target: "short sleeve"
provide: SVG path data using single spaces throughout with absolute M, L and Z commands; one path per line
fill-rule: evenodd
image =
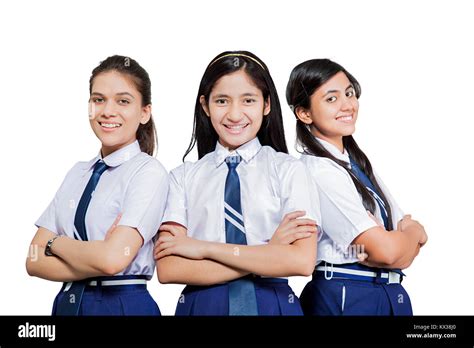
M 51 202 L 41 216 L 36 220 L 35 224 L 37 228 L 42 227 L 56 234 L 59 234 L 60 229 L 58 225 L 57 213 L 59 197 L 61 196 L 65 188 L 68 184 L 69 179 L 71 174 L 76 168 L 79 164 L 79 161 L 69 170 Z
M 187 217 L 186 200 L 185 187 L 184 183 L 185 179 L 185 170 L 186 162 L 180 166 L 174 169 L 170 173 L 170 183 L 169 192 L 164 215 L 163 222 L 172 221 L 180 224 L 186 227 L 188 221 Z
M 304 163 L 299 160 L 289 157 L 286 161 L 282 163 L 278 169 L 278 174 L 280 178 L 280 192 L 282 212 L 284 215 L 297 210 L 303 210 L 307 213 L 305 217 L 316 221 L 319 226 L 321 226 L 321 216 L 318 190 L 312 182 L 310 178 L 308 170 Z
M 161 223 L 166 203 L 168 193 L 169 185 L 168 173 L 156 159 L 152 159 L 145 164 L 133 177 L 128 185 L 125 196 L 122 208 L 122 216 L 118 224 L 130 227 L 136 228 L 143 238 L 145 244 L 155 236 Z
M 349 175 L 342 170 L 331 164 L 322 164 L 324 165 L 314 166 L 309 168 L 319 192 L 321 205 L 321 211 L 324 216 L 323 225 L 323 232 L 329 236 L 338 246 L 345 250 L 359 234 L 378 225 L 369 216 L 364 206 L 360 196 Z

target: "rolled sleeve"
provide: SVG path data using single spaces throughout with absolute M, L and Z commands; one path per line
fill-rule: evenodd
M 318 190 L 312 182 L 307 168 L 304 163 L 299 160 L 291 158 L 282 165 L 279 171 L 281 186 L 281 199 L 282 213 L 284 215 L 297 210 L 302 210 L 306 212 L 306 218 L 315 220 L 320 227 L 321 225 L 321 216 Z
M 157 232 L 162 220 L 166 204 L 169 187 L 169 180 L 167 172 L 157 161 L 153 159 L 137 172 L 129 184 L 124 199 L 122 211 L 122 216 L 119 222 L 119 225 L 129 226 L 138 230 L 144 240 L 144 244 L 153 238 Z
M 325 215 L 323 223 L 323 232 L 329 236 L 341 249 L 346 250 L 357 236 L 369 229 L 378 225 L 370 218 L 350 177 L 339 169 L 331 166 L 321 168 L 314 168 L 315 180 L 320 195 L 321 209 Z
M 185 187 L 184 183 L 185 179 L 185 170 L 186 162 L 184 164 L 176 168 L 170 172 L 170 180 L 169 191 L 164 215 L 163 222 L 173 221 L 187 227 L 188 223 L 187 215 Z

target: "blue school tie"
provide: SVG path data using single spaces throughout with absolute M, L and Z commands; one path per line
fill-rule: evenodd
M 226 178 L 224 203 L 226 238 L 226 243 L 247 245 L 241 206 L 240 182 L 236 168 L 240 162 L 241 158 L 239 155 L 226 158 L 226 162 L 229 170 Z M 229 315 L 258 315 L 256 296 L 254 283 L 251 279 L 241 278 L 229 282 Z
M 374 199 L 377 203 L 379 207 L 385 228 L 388 232 L 388 214 L 385 207 L 385 204 L 381 198 L 379 193 L 378 193 L 369 177 L 368 177 L 358 165 L 357 163 L 350 158 L 351 169 L 352 173 L 356 176 L 361 183 L 366 186 L 366 187 L 371 194 Z M 401 269 L 386 269 L 387 272 L 392 271 L 400 274 L 403 276 L 405 276 Z M 381 272 L 383 269 L 380 269 Z
M 351 171 L 358 179 L 368 190 L 371 194 L 374 199 L 377 203 L 379 207 L 383 221 L 385 229 L 388 230 L 388 215 L 385 206 L 385 204 L 369 178 L 358 165 L 357 163 L 350 158 Z
M 102 174 L 109 168 L 101 159 L 94 166 L 92 175 L 88 182 L 79 202 L 75 215 L 74 224 L 79 235 L 82 241 L 88 241 L 87 231 L 85 225 L 85 216 L 94 191 Z M 87 280 L 83 280 L 79 281 L 75 281 L 71 283 L 65 283 L 63 289 L 69 286 L 69 289 L 66 290 L 63 295 L 57 306 L 56 315 L 78 315 L 79 310 Z M 74 233 L 75 240 L 79 240 L 78 235 Z

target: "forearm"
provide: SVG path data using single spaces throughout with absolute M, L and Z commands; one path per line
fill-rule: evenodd
M 78 270 L 74 267 L 58 257 L 52 256 L 46 256 L 44 253 L 44 247 L 36 246 L 34 254 L 30 254 L 26 262 L 27 271 L 29 275 L 53 281 L 67 282 L 72 281 L 85 279 L 86 278 L 95 276 L 97 274 L 89 273 L 85 273 Z
M 206 285 L 212 285 L 229 281 L 245 276 L 250 273 L 236 268 L 231 267 L 212 260 L 194 260 L 185 258 L 180 256 L 170 255 L 159 260 L 156 264 L 157 272 L 160 283 L 173 283 L 195 285 L 205 286 Z
M 420 238 L 420 232 L 415 228 L 408 228 L 403 231 L 396 231 L 397 235 L 396 238 L 399 238 L 400 242 L 394 244 L 398 246 L 395 260 L 387 268 L 397 268 L 404 269 L 410 266 L 413 261 L 418 254 L 420 246 L 419 244 Z
M 56 239 L 52 246 L 52 250 L 53 254 L 64 260 L 67 263 L 73 265 L 75 269 L 81 273 L 98 276 L 101 275 L 105 275 L 111 273 L 105 271 L 104 268 L 106 264 L 105 256 L 108 254 L 106 242 L 102 241 L 80 241 L 67 237 L 63 236 Z
M 316 252 L 315 237 L 311 237 L 304 241 L 298 241 L 293 244 L 285 245 L 276 245 L 270 244 L 255 246 L 228 244 L 224 243 L 208 242 L 207 251 L 207 258 L 217 261 L 226 265 L 244 270 L 248 272 L 264 276 L 277 277 L 284 277 L 298 275 L 307 276 L 313 272 L 316 258 Z M 302 245 L 302 243 L 310 243 L 310 248 Z
M 419 230 L 415 228 L 409 228 L 403 231 L 397 230 L 388 232 L 384 231 L 381 239 L 378 244 L 381 247 L 371 248 L 368 252 L 369 257 L 368 257 L 367 261 L 383 268 L 407 268 L 412 263 L 418 252 L 420 236 Z

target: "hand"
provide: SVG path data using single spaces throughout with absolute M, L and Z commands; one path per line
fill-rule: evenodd
M 122 213 L 119 213 L 112 225 L 110 227 L 105 236 L 104 241 L 107 241 L 111 236 L 115 230 L 122 216 Z
M 186 235 L 186 228 L 178 224 L 165 223 L 161 225 L 159 232 L 169 232 L 160 236 L 157 241 L 154 248 L 154 257 L 156 261 L 166 256 L 171 255 L 181 256 L 186 258 L 198 260 L 206 258 L 206 242 L 191 238 Z
M 317 232 L 317 223 L 313 220 L 300 218 L 305 215 L 305 211 L 295 211 L 285 215 L 283 219 L 270 240 L 268 244 L 282 244 L 286 245 L 291 244 L 297 240 L 307 238 L 311 236 Z
M 428 239 L 428 237 L 423 225 L 422 225 L 416 220 L 412 219 L 411 215 L 405 215 L 402 220 L 400 220 L 398 224 L 398 228 L 401 232 L 402 231 L 410 227 L 414 227 L 420 229 L 421 233 L 419 242 L 419 246 L 421 247 L 425 245 Z

